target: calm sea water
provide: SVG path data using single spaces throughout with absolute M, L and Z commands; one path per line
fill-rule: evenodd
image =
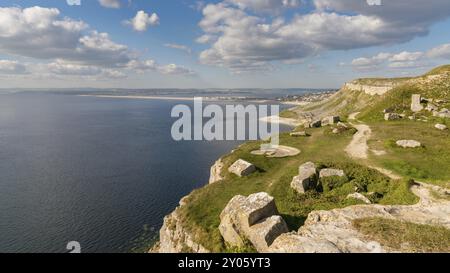
M 174 120 L 169 116 L 172 106 L 181 102 L 154 100 L 113 99 L 50 94 L 17 93 L 0 95 L 0 252 L 65 252 L 68 241 L 79 241 L 83 252 L 127 252 L 144 245 L 155 235 L 162 223 L 163 218 L 177 206 L 179 199 L 207 182 L 209 177 L 209 168 L 217 158 L 233 149 L 240 142 L 176 142 L 171 139 L 170 130 Z

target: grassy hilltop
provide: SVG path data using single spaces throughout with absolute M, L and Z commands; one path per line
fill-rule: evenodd
M 338 134 L 334 134 L 331 127 L 296 129 L 305 131 L 311 136 L 295 138 L 286 133 L 280 136 L 281 145 L 291 146 L 302 150 L 298 156 L 286 158 L 267 158 L 249 153 L 259 148 L 260 142 L 247 142 L 232 153 L 223 157 L 224 166 L 222 170 L 223 181 L 209 185 L 195 191 L 189 196 L 180 210 L 183 225 L 193 235 L 195 240 L 207 248 L 216 252 L 233 251 L 252 251 L 252 248 L 236 250 L 228 248 L 224 243 L 218 229 L 220 221 L 219 215 L 231 198 L 238 194 L 246 196 L 256 192 L 266 192 L 275 197 L 276 203 L 281 215 L 286 221 L 290 230 L 296 230 L 302 225 L 310 212 L 316 210 L 327 210 L 363 203 L 353 199 L 346 199 L 347 195 L 354 192 L 356 188 L 375 204 L 400 204 L 409 205 L 417 203 L 418 199 L 410 190 L 410 184 L 412 180 L 450 187 L 450 130 L 441 131 L 434 128 L 436 122 L 450 126 L 450 119 L 433 117 L 432 112 L 422 111 L 412 120 L 406 118 L 396 121 L 385 121 L 383 110 L 388 108 L 407 117 L 413 114 L 410 109 L 412 94 L 420 94 L 425 98 L 443 101 L 441 106 L 450 108 L 450 65 L 437 68 L 422 76 L 414 78 L 390 79 L 360 79 L 352 83 L 363 85 L 393 85 L 392 89 L 383 95 L 370 95 L 360 90 L 353 90 L 345 87 L 327 101 L 296 108 L 282 114 L 288 118 L 298 118 L 305 112 L 338 114 L 345 123 L 350 113 L 361 112 L 353 123 L 365 123 L 372 129 L 372 135 L 368 143 L 369 149 L 368 159 L 354 160 L 343 151 L 353 138 L 354 129 L 347 130 Z M 293 176 L 297 175 L 299 165 L 312 160 L 320 166 L 335 167 L 344 170 L 348 179 L 342 182 L 332 182 L 321 191 L 311 191 L 304 195 L 296 194 L 289 186 Z M 394 223 L 372 219 L 355 223 L 365 233 L 380 237 L 386 241 L 390 241 L 389 232 L 380 234 L 379 224 L 387 228 L 402 229 L 407 241 L 419 250 L 442 250 L 442 246 L 434 248 L 428 244 L 435 243 L 421 237 L 433 234 L 431 227 Z M 243 159 L 256 165 L 259 170 L 246 178 L 240 178 L 227 172 L 228 167 L 238 159 Z M 415 139 L 422 143 L 423 147 L 416 149 L 403 149 L 396 146 L 394 142 L 401 139 Z M 450 245 L 449 231 L 438 229 L 443 244 Z M 391 172 L 390 176 L 376 170 L 375 167 Z M 373 151 L 384 151 L 380 155 Z M 401 179 L 393 179 L 396 175 Z

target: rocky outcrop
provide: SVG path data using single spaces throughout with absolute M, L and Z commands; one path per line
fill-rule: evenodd
M 170 214 L 164 218 L 164 222 L 162 227 L 160 230 L 160 240 L 157 249 L 153 250 L 153 251 L 161 253 L 183 253 L 187 252 L 202 253 L 209 253 L 210 251 L 201 245 L 195 242 L 192 235 L 184 228 L 181 220 L 179 216 L 179 207 Z M 179 202 L 183 205 L 183 202 Z
M 411 110 L 414 112 L 419 112 L 423 110 L 424 108 L 421 103 L 422 99 L 420 94 L 413 94 L 412 97 Z
M 235 174 L 240 177 L 247 176 L 255 172 L 256 170 L 256 166 L 244 160 L 240 159 L 239 159 L 229 167 L 228 171 L 231 173 Z
M 374 85 L 367 85 L 354 82 L 350 83 L 346 83 L 344 87 L 350 90 L 361 91 L 367 94 L 372 96 L 377 95 L 383 95 L 393 89 L 396 85 L 395 83 L 387 82 L 382 83 Z
M 450 202 L 442 199 L 438 200 L 431 195 L 429 191 L 450 193 L 449 191 L 440 187 L 417 183 L 411 190 L 422 199 L 417 205 L 409 206 L 400 206 L 364 205 L 354 206 L 326 211 L 314 211 L 310 213 L 304 225 L 295 233 L 284 234 L 277 238 L 269 249 L 270 252 L 281 253 L 334 253 L 338 252 L 347 253 L 399 252 L 399 249 L 393 249 L 370 240 L 354 228 L 353 221 L 358 219 L 378 217 L 395 220 L 406 221 L 421 224 L 431 224 L 450 228 Z
M 212 167 L 211 166 L 210 173 L 209 184 L 212 184 L 217 182 L 223 180 L 223 178 L 221 174 L 221 172 L 224 166 L 224 164 L 220 158 L 219 161 L 218 159 Z
M 278 211 L 273 198 L 266 193 L 257 193 L 246 197 L 239 195 L 232 198 L 220 215 L 221 222 L 219 226 L 219 230 L 224 240 L 229 246 L 238 247 L 243 247 L 246 240 L 250 241 L 255 248 L 260 252 L 267 252 L 269 247 L 278 236 L 288 231 L 286 223 L 281 216 L 277 215 Z
M 309 190 L 314 189 L 316 188 L 317 184 L 317 170 L 315 164 L 312 162 L 307 162 L 299 167 L 299 175 L 294 177 L 291 183 L 291 188 L 292 188 L 298 193 L 302 194 Z
M 419 142 L 414 140 L 400 140 L 396 142 L 396 145 L 403 148 L 418 148 L 422 146 L 423 145 Z
M 290 133 L 290 136 L 293 137 L 306 137 L 309 135 L 304 131 L 300 131 L 298 132 L 294 132 Z

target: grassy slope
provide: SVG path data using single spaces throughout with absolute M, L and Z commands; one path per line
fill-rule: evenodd
M 331 135 L 328 129 L 310 129 L 311 137 L 307 138 L 292 138 L 285 134 L 281 137 L 281 144 L 300 148 L 303 152 L 297 157 L 278 159 L 268 159 L 263 157 L 250 155 L 250 151 L 259 147 L 257 142 L 248 143 L 242 146 L 234 153 L 224 158 L 225 165 L 224 170 L 237 159 L 241 158 L 252 162 L 261 170 L 257 173 L 245 178 L 239 178 L 224 171 L 225 181 L 210 185 L 193 192 L 189 198 L 186 206 L 182 207 L 181 212 L 185 221 L 184 225 L 193 233 L 197 241 L 213 251 L 227 251 L 218 229 L 220 221 L 219 215 L 231 198 L 237 194 L 248 195 L 257 192 L 265 191 L 274 196 L 280 212 L 287 222 L 291 230 L 297 230 L 303 223 L 309 213 L 314 210 L 344 207 L 349 205 L 358 204 L 357 200 L 346 200 L 345 198 L 349 193 L 353 193 L 355 186 L 362 187 L 365 192 L 378 192 L 380 196 L 372 201 L 382 203 L 397 203 L 412 204 L 418 201 L 403 183 L 393 182 L 382 174 L 359 165 L 346 157 L 342 150 L 352 138 L 351 134 L 344 134 L 340 136 Z M 352 181 L 343 186 L 326 193 L 310 192 L 303 196 L 297 195 L 291 190 L 290 185 L 293 176 L 297 175 L 299 165 L 308 161 L 313 161 L 324 166 L 343 168 Z
M 405 252 L 444 252 L 448 253 L 450 250 L 450 230 L 443 227 L 439 227 L 426 225 L 422 225 L 380 218 L 368 218 L 355 220 L 353 224 L 359 231 L 386 246 L 396 249 L 400 249 Z
M 352 138 L 352 133 L 337 136 L 329 133 L 330 129 L 308 129 L 312 136 L 308 138 L 292 138 L 285 134 L 281 137 L 281 144 L 299 148 L 303 152 L 297 157 L 281 159 L 269 159 L 249 154 L 260 146 L 258 142 L 251 142 L 242 146 L 233 153 L 224 158 L 225 170 L 239 157 L 255 164 L 261 171 L 246 178 L 238 178 L 223 170 L 224 181 L 194 191 L 189 198 L 188 204 L 181 209 L 185 227 L 194 234 L 197 241 L 213 251 L 227 251 L 218 229 L 220 213 L 232 197 L 238 194 L 247 195 L 264 190 L 275 197 L 278 208 L 292 230 L 299 228 L 311 210 L 336 208 L 356 204 L 355 200 L 345 200 L 346 195 L 354 191 L 354 187 L 363 185 L 364 191 L 380 192 L 380 197 L 372 201 L 383 204 L 414 204 L 418 199 L 412 195 L 406 182 L 393 182 L 379 173 L 357 164 L 371 164 L 389 169 L 405 177 L 405 181 L 411 178 L 446 185 L 445 181 L 450 180 L 450 173 L 447 168 L 450 164 L 450 143 L 449 132 L 442 132 L 432 128 L 436 122 L 447 123 L 448 121 L 430 118 L 429 123 L 405 120 L 397 122 L 384 122 L 382 110 L 394 106 L 396 111 L 409 114 L 410 99 L 412 94 L 419 93 L 430 98 L 449 99 L 449 79 L 429 84 L 414 83 L 397 87 L 384 96 L 370 96 L 358 91 L 344 90 L 325 103 L 317 103 L 302 109 L 308 111 L 332 109 L 344 117 L 355 111 L 363 111 L 359 117 L 373 129 L 373 135 L 369 145 L 371 149 L 385 150 L 388 154 L 377 157 L 372 154 L 367 162 L 355 162 L 348 158 L 343 151 Z M 291 190 L 289 185 L 293 176 L 297 174 L 298 166 L 308 160 L 328 166 L 343 168 L 353 181 L 326 193 L 310 192 L 303 196 L 297 195 Z M 404 150 L 391 145 L 397 139 L 415 139 L 424 143 L 425 147 L 417 150 Z M 431 71 L 428 76 L 450 71 L 450 66 Z M 407 79 L 386 79 L 390 81 L 411 81 Z M 372 81 L 363 78 L 362 83 L 367 84 Z M 288 117 L 293 117 L 295 113 L 287 112 Z M 382 79 L 375 79 L 376 83 Z

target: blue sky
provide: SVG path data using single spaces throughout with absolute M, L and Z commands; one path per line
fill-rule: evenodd
M 43 87 L 198 88 L 293 88 L 297 87 L 334 88 L 353 78 L 373 76 L 406 76 L 420 74 L 438 65 L 450 63 L 450 0 L 383 0 L 380 5 L 370 5 L 364 0 L 227 0 L 205 1 L 173 0 L 81 0 L 81 5 L 68 5 L 65 0 L 25 1 L 3 0 L 0 4 L 0 79 L 3 87 Z

